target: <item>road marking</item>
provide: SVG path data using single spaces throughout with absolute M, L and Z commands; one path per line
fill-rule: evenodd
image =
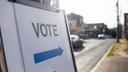
M 48 51 L 47 51 L 34 54 L 34 58 L 35 64 L 36 64 L 43 61 L 53 58 L 57 56 L 61 56 L 63 52 L 63 49 L 59 47 Z

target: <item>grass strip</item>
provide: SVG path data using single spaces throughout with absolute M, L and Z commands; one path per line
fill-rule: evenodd
M 112 47 L 112 48 L 108 54 L 107 56 L 110 57 L 114 56 L 117 49 L 119 48 L 120 44 L 120 43 L 115 42 Z
M 125 43 L 126 47 L 124 51 L 128 54 L 128 40 L 125 39 Z

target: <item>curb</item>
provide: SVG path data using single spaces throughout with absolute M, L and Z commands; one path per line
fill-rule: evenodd
M 99 67 L 101 63 L 106 57 L 112 48 L 113 47 L 113 43 L 112 45 L 106 53 L 100 60 L 96 65 L 90 72 L 95 72 L 95 70 Z

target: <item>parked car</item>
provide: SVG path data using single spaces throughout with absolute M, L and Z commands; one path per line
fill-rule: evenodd
M 98 37 L 98 39 L 105 39 L 105 35 L 103 34 L 99 34 Z
M 70 35 L 70 39 L 72 43 L 74 49 L 75 48 L 82 48 L 83 46 L 83 39 L 82 39 L 77 35 Z

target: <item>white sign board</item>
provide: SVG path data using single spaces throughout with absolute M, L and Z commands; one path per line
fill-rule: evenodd
M 69 41 L 66 26 L 65 18 L 63 12 L 54 12 L 50 11 L 27 6 L 23 5 L 15 4 L 14 7 L 15 7 L 16 19 L 17 25 L 16 23 L 18 34 L 19 32 L 19 37 L 21 52 L 23 56 L 23 61 L 25 69 L 25 72 L 75 72 L 72 56 Z

